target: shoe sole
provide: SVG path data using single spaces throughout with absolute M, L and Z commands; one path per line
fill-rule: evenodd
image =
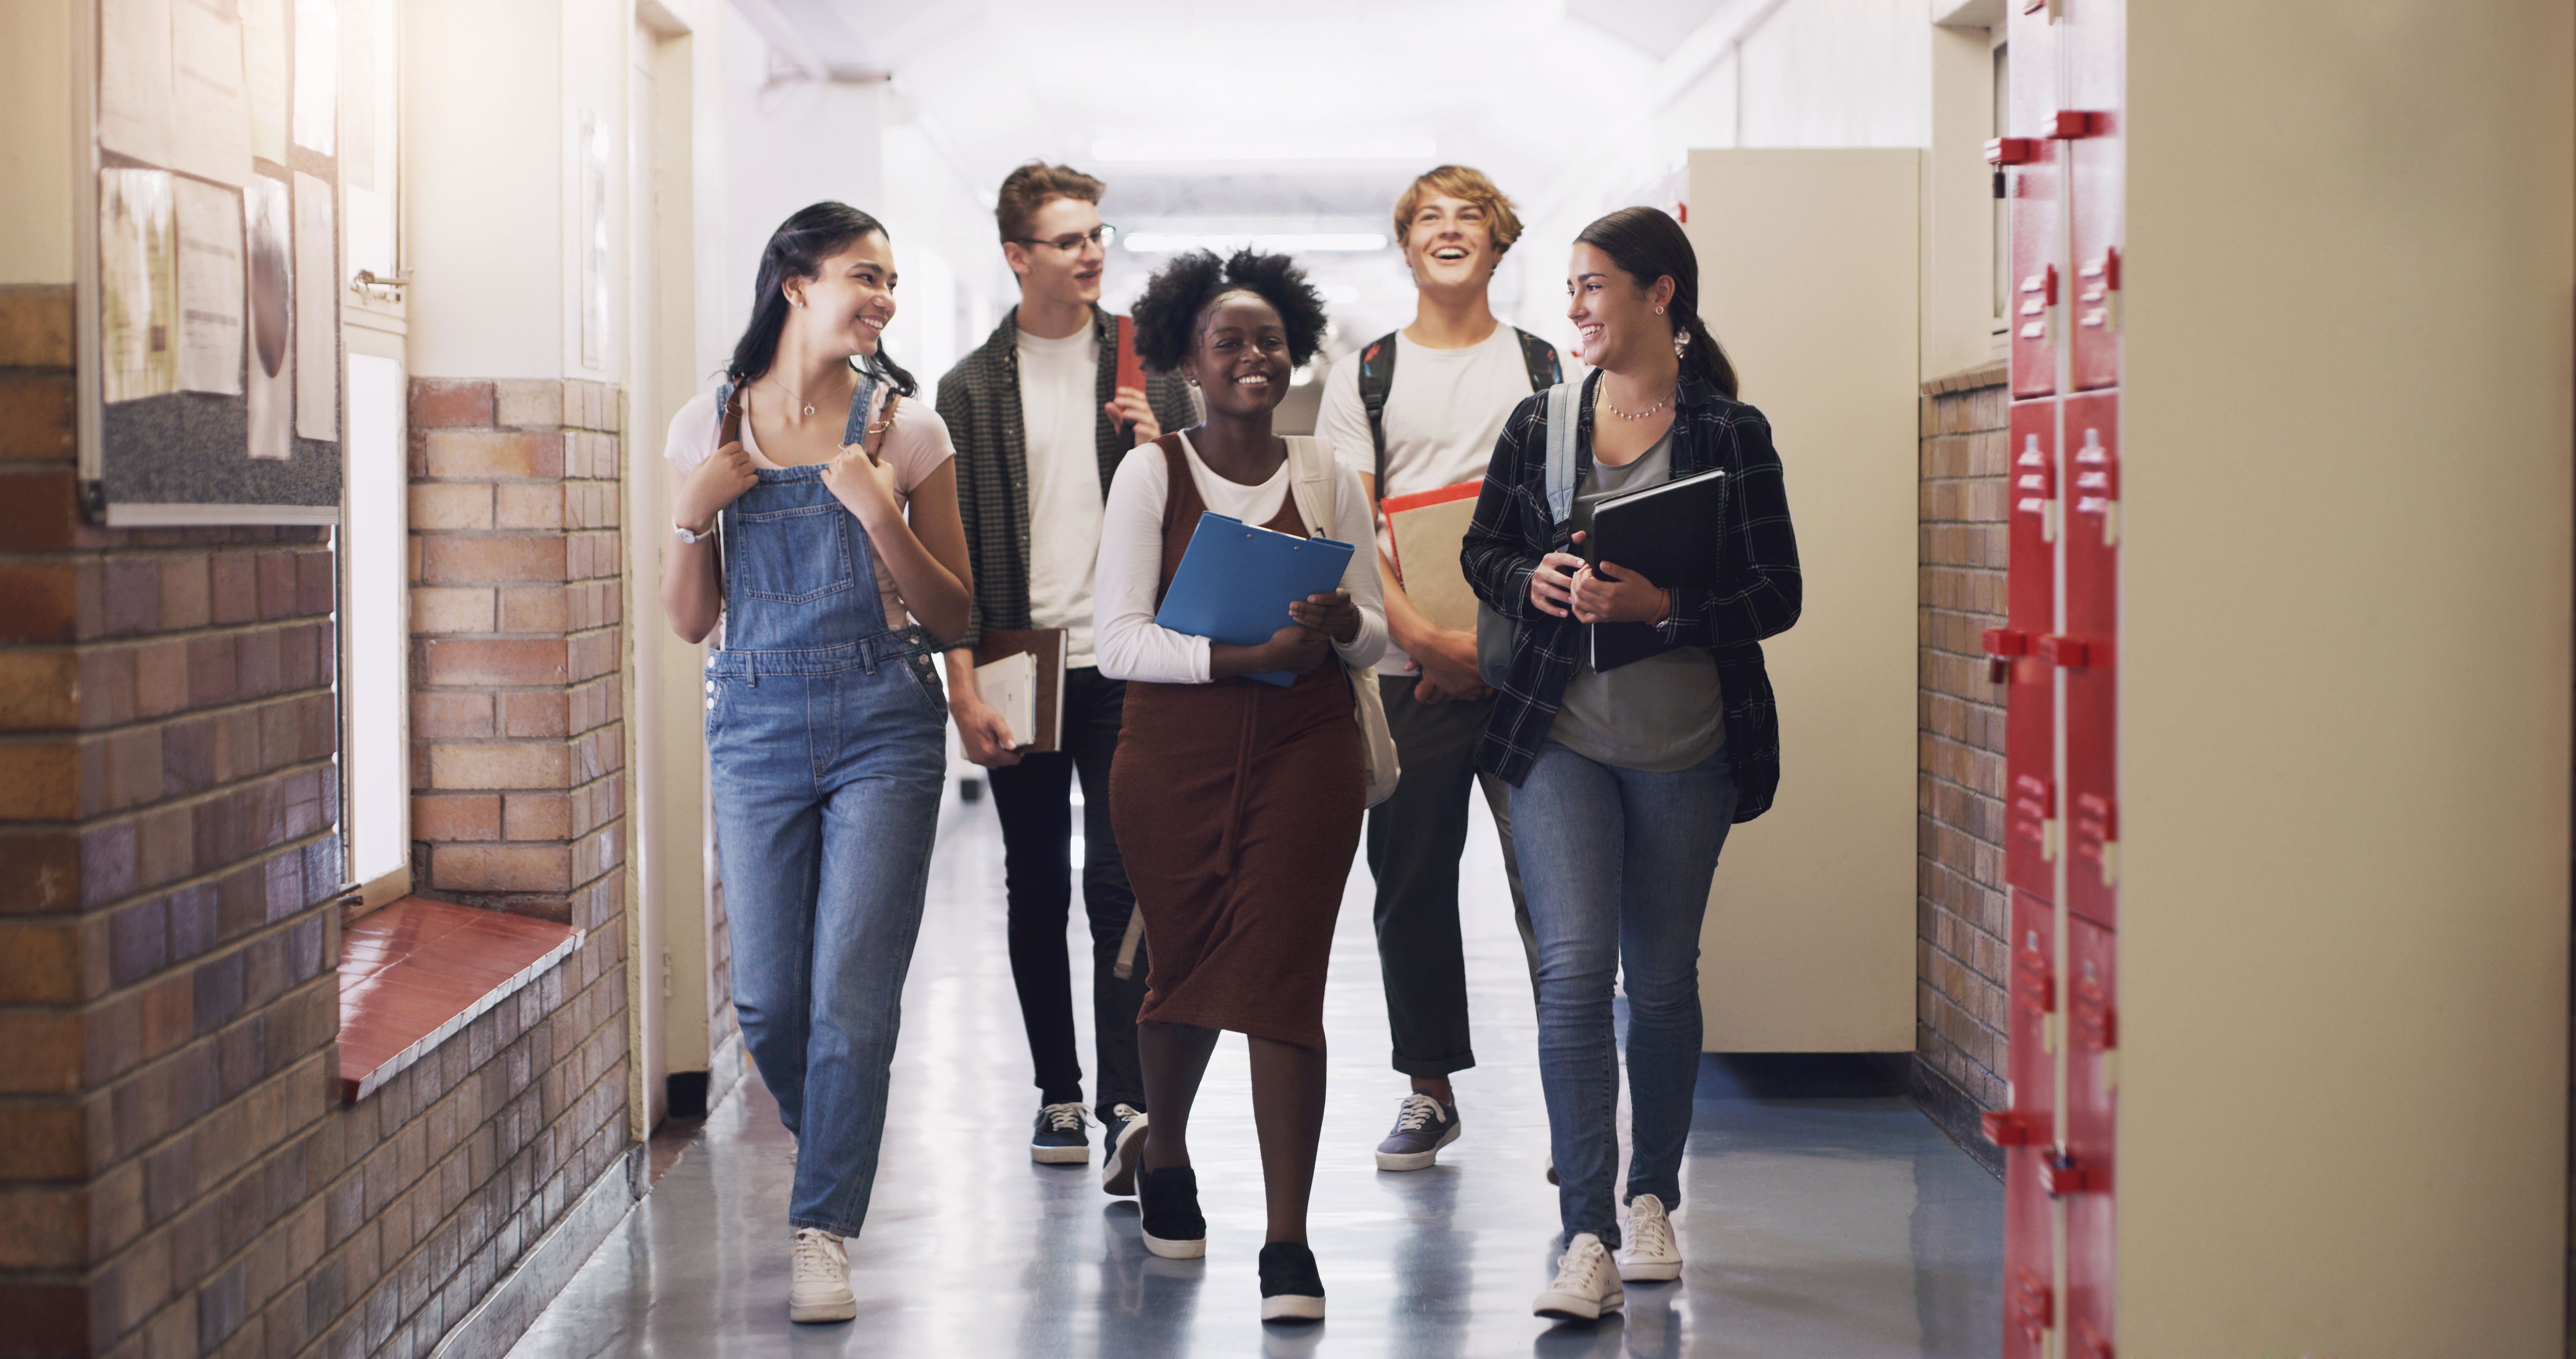
M 1168 1240 L 1140 1231 L 1143 1242 L 1150 1253 L 1165 1259 L 1196 1259 L 1204 1257 L 1206 1248 L 1205 1237 L 1188 1240 Z
M 1413 1153 L 1391 1153 L 1381 1150 L 1376 1153 L 1377 1168 L 1382 1171 L 1401 1172 L 1426 1169 L 1435 1165 L 1438 1151 L 1456 1141 L 1463 1129 L 1462 1123 L 1452 1122 L 1446 1133 L 1428 1151 Z
M 1624 1310 L 1624 1292 L 1611 1292 L 1596 1302 L 1571 1295 L 1544 1293 L 1536 1300 L 1533 1310 L 1535 1315 L 1563 1320 L 1597 1321 L 1603 1314 Z
M 1619 1273 L 1623 1282 L 1663 1282 L 1677 1279 L 1682 1267 L 1680 1260 L 1667 1262 L 1630 1264 L 1622 1261 L 1619 1265 Z
M 795 1323 L 828 1323 L 854 1320 L 856 1313 L 855 1296 L 845 1301 L 819 1304 L 790 1304 L 790 1320 Z
M 1136 1192 L 1136 1179 L 1141 1160 L 1143 1138 L 1146 1130 L 1145 1120 L 1140 1118 L 1127 1127 L 1104 1152 L 1103 1175 L 1103 1191 L 1114 1196 L 1130 1196 Z
M 1261 1321 L 1322 1321 L 1325 1316 L 1325 1299 L 1320 1296 L 1285 1294 L 1263 1298 L 1260 1316 Z
M 1031 1161 L 1041 1164 L 1087 1164 L 1089 1160 L 1089 1150 L 1088 1146 L 1070 1147 L 1054 1147 L 1031 1145 Z

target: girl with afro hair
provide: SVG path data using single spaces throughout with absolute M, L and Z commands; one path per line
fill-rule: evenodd
M 1138 903 L 1151 979 L 1136 1031 L 1151 1119 L 1138 1182 L 1145 1245 L 1158 1256 L 1199 1258 L 1207 1236 L 1186 1138 L 1193 1099 L 1221 1030 L 1247 1034 L 1268 1225 L 1260 1260 L 1263 1320 L 1320 1320 L 1324 1293 L 1305 1228 L 1327 1078 L 1321 1010 L 1333 926 L 1362 828 L 1365 762 L 1346 666 L 1371 667 L 1384 650 L 1385 628 L 1375 561 L 1355 551 L 1338 590 L 1284 603 L 1293 621 L 1260 645 L 1234 646 L 1157 627 L 1157 610 L 1204 510 L 1301 537 L 1317 533 L 1352 544 L 1371 542 L 1371 512 L 1360 483 L 1315 439 L 1271 432 L 1293 370 L 1311 359 L 1327 321 L 1319 297 L 1288 257 L 1243 251 L 1224 261 L 1207 251 L 1182 255 L 1159 271 L 1133 309 L 1139 352 L 1153 368 L 1178 372 L 1203 395 L 1204 422 L 1134 449 L 1116 475 L 1106 503 L 1095 598 L 1096 646 L 1102 674 L 1128 681 L 1124 723 L 1111 776 L 1111 815 Z M 1290 486 L 1322 474 L 1330 522 L 1306 523 Z M 1280 671 L 1296 676 L 1286 688 L 1250 677 Z

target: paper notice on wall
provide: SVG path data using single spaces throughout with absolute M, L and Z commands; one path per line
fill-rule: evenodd
M 249 103 L 245 86 L 242 25 L 229 11 L 192 0 L 173 0 L 170 11 L 172 39 L 173 138 L 168 164 L 174 169 L 226 184 L 242 185 L 250 178 L 251 133 Z
M 281 165 L 287 159 L 289 71 L 285 0 L 241 0 L 245 77 L 251 124 L 252 154 Z
M 99 0 L 100 54 L 97 133 L 100 144 L 110 150 L 158 165 L 170 164 L 173 120 L 171 0 Z
M 294 175 L 296 346 L 296 432 L 300 437 L 331 442 L 339 441 L 337 318 L 339 288 L 331 186 L 312 176 L 299 172 Z
M 178 386 L 183 390 L 238 395 L 242 393 L 245 279 L 243 252 L 244 220 L 238 192 L 182 178 L 175 180 L 178 265 L 177 302 L 179 319 Z
M 254 458 L 283 460 L 292 457 L 291 427 L 292 356 L 290 344 L 293 309 L 289 186 L 279 180 L 257 175 L 246 189 L 244 200 L 247 270 L 247 341 L 248 454 Z
M 112 404 L 167 393 L 177 389 L 177 307 L 172 176 L 163 170 L 108 169 L 100 173 L 100 217 L 103 400 Z
M 335 0 L 295 0 L 293 135 L 295 143 L 326 156 L 335 155 L 339 40 Z

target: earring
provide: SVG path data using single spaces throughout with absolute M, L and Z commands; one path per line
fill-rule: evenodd
M 1674 339 L 1674 349 L 1677 359 L 1684 357 L 1685 352 L 1690 341 L 1691 337 L 1687 330 L 1676 331 Z
M 1654 308 L 1654 314 L 1660 316 L 1665 314 L 1666 308 L 1660 305 Z
M 806 304 L 803 298 L 792 299 L 792 305 L 799 309 L 804 308 Z

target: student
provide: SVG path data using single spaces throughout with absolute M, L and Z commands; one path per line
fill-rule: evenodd
M 1315 439 L 1274 436 L 1271 416 L 1326 325 L 1320 299 L 1287 257 L 1243 251 L 1224 261 L 1203 250 L 1180 256 L 1157 274 L 1135 308 L 1139 349 L 1154 368 L 1179 372 L 1204 395 L 1206 422 L 1133 451 L 1119 470 L 1109 498 L 1099 561 L 1097 639 L 1103 673 L 1130 681 L 1110 796 L 1152 959 L 1151 986 L 1136 1029 L 1152 1109 L 1138 1188 L 1145 1245 L 1158 1256 L 1193 1259 L 1205 1253 L 1205 1232 L 1187 1140 L 1191 1106 L 1220 1029 L 1246 1033 L 1269 1218 L 1260 1265 L 1263 1319 L 1321 1319 L 1324 1291 L 1308 1241 L 1306 1215 L 1323 1110 L 1326 1073 L 1321 1008 L 1333 925 L 1361 828 L 1366 764 L 1345 666 L 1372 666 L 1385 645 L 1377 571 L 1354 552 L 1334 592 L 1282 603 L 1293 621 L 1260 645 L 1230 646 L 1158 627 L 1154 616 L 1205 509 L 1295 535 L 1365 543 L 1371 522 L 1364 492 Z M 1332 509 L 1310 524 L 1290 486 L 1303 475 L 1325 480 Z M 1297 677 L 1284 689 L 1246 676 L 1283 670 Z
M 661 593 L 669 623 L 689 643 L 722 632 L 706 663 L 706 723 L 720 861 L 732 931 L 734 996 L 747 1046 L 800 1149 L 788 1211 L 794 1237 L 789 1316 L 800 1323 L 853 1318 L 844 1243 L 863 1224 L 876 1170 L 903 985 L 922 914 L 944 769 L 941 692 L 931 654 L 967 626 L 968 570 L 946 428 L 881 346 L 897 280 L 886 232 L 871 215 L 829 201 L 797 211 L 769 238 L 759 265 L 752 315 L 717 392 L 691 400 L 671 420 L 667 446 L 674 520 Z
M 1134 906 L 1108 812 L 1107 783 L 1121 717 L 1124 684 L 1102 677 L 1093 654 L 1093 565 L 1107 488 L 1127 450 L 1195 417 L 1179 378 L 1160 374 L 1143 389 L 1112 386 L 1119 359 L 1118 327 L 1098 304 L 1109 229 L 1096 212 L 1103 182 L 1069 168 L 1031 162 L 1005 177 L 995 207 L 1005 260 L 1020 282 L 1021 299 L 985 342 L 942 377 L 936 402 L 956 444 L 962 516 L 976 580 L 968 626 L 947 659 L 951 711 L 969 759 L 987 768 L 1004 840 L 1008 951 L 1040 1097 L 1029 1153 L 1036 1162 L 1083 1164 L 1089 1155 L 1065 935 L 1072 888 L 1071 782 L 1078 773 L 1083 791 L 1083 897 L 1092 939 L 1092 1002 L 1097 1058 L 1097 1116 L 1104 1128 L 1104 1188 L 1130 1194 L 1146 1102 L 1138 1072 L 1133 1024 L 1145 992 L 1145 964 L 1119 979 L 1114 964 Z M 1060 749 L 1036 754 L 1012 748 L 1009 728 L 976 687 L 973 648 L 987 630 L 1061 628 L 1067 632 Z
M 1536 1313 L 1589 1320 L 1623 1307 L 1622 1281 L 1676 1279 L 1682 1260 L 1667 1214 L 1677 1204 L 1702 1034 L 1696 960 L 1709 887 L 1728 828 L 1768 809 L 1780 775 L 1777 718 L 1759 644 L 1797 621 L 1802 594 L 1794 536 L 1767 420 L 1740 400 L 1732 367 L 1697 313 L 1697 262 L 1683 230 L 1662 211 L 1631 207 L 1596 220 L 1579 235 L 1571 257 L 1569 314 L 1596 369 L 1576 391 L 1571 512 L 1559 523 L 1548 473 L 1550 395 L 1524 400 L 1496 445 L 1461 561 L 1480 599 L 1514 624 L 1508 671 L 1479 752 L 1479 765 L 1510 782 L 1517 846 L 1539 950 L 1539 1050 L 1567 1249 Z M 1606 559 L 1594 570 L 1577 554 L 1592 507 L 1606 496 L 1713 468 L 1727 472 L 1727 512 L 1713 528 L 1716 579 L 1706 590 L 1667 589 Z M 1633 1120 L 1625 1247 L 1613 1190 L 1618 1163 L 1613 980 L 1623 972 L 1629 1015 L 1626 1057 Z M 1588 665 L 1587 624 L 1651 623 L 1667 649 L 1603 673 Z
M 1506 877 L 1533 979 L 1538 965 L 1514 855 L 1505 784 L 1475 768 L 1475 752 L 1494 702 L 1477 674 L 1475 633 L 1435 626 L 1416 608 L 1397 575 L 1385 534 L 1378 541 L 1390 643 L 1377 671 L 1403 774 L 1395 793 L 1369 813 L 1366 845 L 1376 889 L 1374 917 L 1395 1069 L 1412 1079 L 1392 1128 L 1375 1152 L 1381 1171 L 1428 1169 L 1463 1128 L 1450 1077 L 1473 1064 L 1460 922 L 1459 865 L 1468 834 L 1468 795 L 1479 783 L 1501 834 Z M 1475 169 L 1445 164 L 1413 179 L 1394 205 L 1394 225 L 1419 296 L 1414 322 L 1333 368 L 1326 380 L 1319 431 L 1376 501 L 1480 480 L 1505 419 L 1530 392 L 1558 381 L 1558 356 L 1544 340 L 1498 323 L 1487 302 L 1491 275 L 1522 230 L 1510 200 Z

